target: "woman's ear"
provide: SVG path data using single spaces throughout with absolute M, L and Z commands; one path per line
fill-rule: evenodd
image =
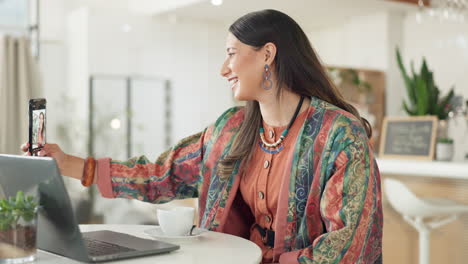
M 266 43 L 262 49 L 263 49 L 265 64 L 271 65 L 273 62 L 275 58 L 277 50 L 276 47 L 276 45 L 270 42 L 268 43 Z

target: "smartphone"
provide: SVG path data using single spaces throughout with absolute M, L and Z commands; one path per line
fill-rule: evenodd
M 33 156 L 37 156 L 37 154 L 42 148 L 46 143 L 46 99 L 42 98 L 37 99 L 31 99 L 29 102 L 29 153 Z

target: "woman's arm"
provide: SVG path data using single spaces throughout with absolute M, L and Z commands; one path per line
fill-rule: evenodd
M 57 162 L 60 171 L 62 175 L 81 180 L 83 174 L 84 162 L 85 160 L 82 158 L 66 154 L 65 155 L 65 156 L 61 162 Z M 47 153 L 47 149 L 49 149 L 55 146 L 58 147 L 58 145 L 52 144 L 48 144 L 44 146 L 45 150 L 46 154 Z M 95 177 L 95 181 L 96 179 L 98 177 Z
M 156 162 L 152 163 L 144 156 L 130 159 L 126 161 L 111 160 L 110 158 L 98 159 L 97 172 L 94 181 L 98 186 L 103 196 L 111 198 L 115 197 L 130 198 L 156 203 L 164 203 L 176 198 L 180 199 L 198 197 L 203 179 L 200 170 L 204 161 L 205 151 L 212 136 L 217 137 L 231 117 L 243 109 L 239 107 L 233 107 L 224 112 L 215 123 L 203 131 L 180 141 L 176 145 L 159 156 Z M 84 159 L 63 153 L 58 145 L 47 143 L 39 155 L 53 157 L 57 162 L 62 175 L 68 176 L 77 179 L 81 179 L 84 165 Z M 27 154 L 28 144 L 22 146 L 23 151 Z M 243 121 L 240 117 L 235 121 Z
M 97 165 L 93 183 L 98 185 L 99 189 L 104 197 L 112 198 L 116 197 L 131 198 L 156 203 L 167 202 L 175 198 L 180 199 L 198 197 L 198 185 L 202 182 L 200 176 L 200 166 L 203 158 L 204 144 L 209 138 L 213 129 L 212 125 L 204 131 L 181 140 L 173 147 L 160 155 L 154 163 L 150 162 L 145 156 L 136 157 L 125 161 L 106 159 L 99 159 Z M 81 180 L 84 166 L 84 159 L 64 153 L 57 144 L 46 144 L 40 152 L 39 156 L 53 157 L 56 161 L 62 175 Z M 21 148 L 27 155 L 28 145 L 26 142 Z
M 131 198 L 154 203 L 163 203 L 168 202 L 174 199 L 181 199 L 198 197 L 203 183 L 202 173 L 203 163 L 209 158 L 205 156 L 205 151 L 212 148 L 209 141 L 213 140 L 218 137 L 225 126 L 242 108 L 238 107 L 233 107 L 224 112 L 217 120 L 214 124 L 210 126 L 202 132 L 186 138 L 180 141 L 173 147 L 159 156 L 155 163 L 151 163 L 147 158 L 143 156 L 124 161 L 107 160 L 107 164 L 104 160 L 99 160 L 98 165 L 98 186 L 104 197 L 112 197 Z M 234 123 L 242 121 L 238 116 Z
M 124 161 L 105 159 L 98 160 L 98 185 L 100 190 L 104 197 L 115 198 L 131 198 L 154 203 L 163 203 L 168 202 L 174 199 L 181 199 L 198 197 L 198 191 L 199 187 L 202 182 L 200 169 L 204 154 L 204 148 L 205 144 L 210 137 L 213 129 L 212 125 L 204 131 L 186 138 L 180 141 L 174 146 L 159 156 L 154 164 L 144 156 L 137 157 Z

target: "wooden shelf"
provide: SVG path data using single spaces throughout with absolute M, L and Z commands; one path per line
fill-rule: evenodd
M 468 180 L 468 162 L 453 162 L 431 161 L 394 160 L 392 159 L 377 159 L 377 163 L 379 167 L 381 174 L 404 175 L 428 177 L 433 177 L 453 179 L 464 179 Z

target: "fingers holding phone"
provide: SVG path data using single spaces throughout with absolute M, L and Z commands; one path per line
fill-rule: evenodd
M 23 152 L 23 156 L 29 156 L 31 155 L 29 151 L 29 144 L 30 143 L 26 142 L 25 143 L 21 145 L 21 151 Z
M 31 152 L 30 154 L 29 149 L 30 146 L 28 142 L 27 142 L 22 145 L 21 144 L 21 149 L 23 153 L 23 156 L 31 156 Z M 41 147 L 41 149 L 36 151 L 35 153 L 36 155 L 34 156 L 41 156 L 39 157 L 47 156 L 46 152 L 44 150 L 47 144 L 45 144 L 45 145 Z
M 25 155 L 30 156 L 42 156 L 51 157 L 55 159 L 60 170 L 63 171 L 63 169 L 68 160 L 69 155 L 65 154 L 57 144 L 46 144 L 46 125 L 47 121 L 46 108 L 46 99 L 40 98 L 38 99 L 31 99 L 29 102 L 29 133 L 28 142 L 22 145 L 21 148 Z M 79 158 L 77 162 L 79 164 Z
M 51 157 L 55 159 L 59 166 L 59 167 L 64 163 L 67 156 L 67 154 L 62 151 L 59 145 L 55 144 L 44 144 L 41 149 L 36 152 L 36 156 L 45 157 Z M 24 156 L 31 156 L 31 154 L 29 151 L 29 143 L 27 142 L 20 146 Z
M 57 144 L 45 144 L 41 150 L 40 149 L 39 155 L 42 156 L 53 157 L 59 163 L 60 163 L 65 159 L 66 155 Z

